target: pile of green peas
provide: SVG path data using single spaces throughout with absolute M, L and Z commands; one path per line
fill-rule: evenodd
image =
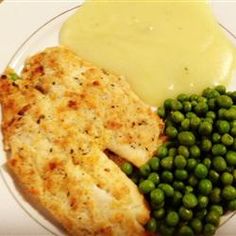
M 163 106 L 159 107 L 157 113 L 165 122 L 165 127 L 164 134 L 168 137 L 168 141 L 159 147 L 155 155 L 145 164 L 138 169 L 133 166 L 129 163 L 124 163 L 121 168 L 138 186 L 140 192 L 144 194 L 146 199 L 149 203 L 151 211 L 151 217 L 146 226 L 147 230 L 154 233 L 157 232 L 164 236 L 175 235 L 184 236 L 200 235 L 209 236 L 214 234 L 220 222 L 220 217 L 227 212 L 236 210 L 236 99 L 236 92 L 227 92 L 224 86 L 219 85 L 213 88 L 206 88 L 200 96 L 195 94 L 189 95 L 181 94 L 175 99 L 172 98 L 165 100 Z

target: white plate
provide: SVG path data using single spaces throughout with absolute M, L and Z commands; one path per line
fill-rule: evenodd
M 55 17 L 43 25 L 30 36 L 19 48 L 13 56 L 9 62 L 9 66 L 15 69 L 15 71 L 19 73 L 23 66 L 25 59 L 31 55 L 47 47 L 58 45 L 58 37 L 60 29 L 64 21 L 79 8 L 79 5 Z M 0 173 L 3 180 L 13 197 L 26 213 L 39 224 L 50 233 L 54 235 L 65 235 L 65 231 L 57 225 L 52 222 L 47 216 L 43 214 L 36 209 L 27 201 L 25 199 L 15 184 L 12 178 L 4 166 L 0 169 Z M 235 214 L 231 213 L 221 218 L 221 226 L 227 222 L 227 221 Z M 230 38 L 236 43 L 236 37 L 229 31 L 223 26 L 227 33 Z M 6 162 L 6 156 L 3 150 L 0 149 L 0 151 Z M 230 89 L 236 89 L 235 83 L 229 86 Z M 1 113 L 0 118 L 1 120 Z

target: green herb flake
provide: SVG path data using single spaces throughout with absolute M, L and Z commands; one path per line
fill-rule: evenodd
M 21 78 L 15 73 L 11 73 L 10 76 L 10 80 L 15 81 L 19 80 Z

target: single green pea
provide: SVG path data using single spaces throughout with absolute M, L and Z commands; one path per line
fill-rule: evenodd
M 160 209 L 154 211 L 153 214 L 154 217 L 159 220 L 160 219 L 164 218 L 165 214 L 165 209 L 164 208 L 160 208 Z
M 173 184 L 174 189 L 176 190 L 180 190 L 180 191 L 185 189 L 185 184 L 181 181 L 174 181 Z
M 185 193 L 192 193 L 194 190 L 192 186 L 191 185 L 187 185 L 185 188 Z
M 207 122 L 211 124 L 212 126 L 214 124 L 214 120 L 212 118 L 208 117 L 204 118 L 202 118 L 202 122 Z
M 235 139 L 236 135 L 236 127 L 232 127 L 230 131 L 230 133 Z
M 183 130 L 188 130 L 190 126 L 190 119 L 186 118 L 181 122 L 181 126 Z
M 174 159 L 174 163 L 177 169 L 182 169 L 186 166 L 187 162 L 184 156 L 180 155 L 177 155 Z
M 236 199 L 235 199 L 233 200 L 232 200 L 228 202 L 228 207 L 227 205 L 228 209 L 228 210 L 233 211 L 235 211 L 236 209 Z
M 211 159 L 207 157 L 203 159 L 202 164 L 204 164 L 207 168 L 208 170 L 211 166 Z
M 236 127 L 236 120 L 234 120 L 230 122 L 230 126 L 231 128 Z
M 131 164 L 127 162 L 126 162 L 122 164 L 121 168 L 123 172 L 127 175 L 131 175 L 133 171 L 133 168 L 132 164 Z
M 198 103 L 197 101 L 191 101 L 192 108 L 194 109 L 195 107 Z
M 227 166 L 226 162 L 224 158 L 220 156 L 217 156 L 213 158 L 212 164 L 214 168 L 217 172 L 221 172 L 226 170 Z
M 155 218 L 150 218 L 147 224 L 147 230 L 150 232 L 156 232 L 157 228 L 157 223 Z
M 210 180 L 208 179 L 201 179 L 198 186 L 199 192 L 203 195 L 209 195 L 212 190 L 212 184 Z
M 166 116 L 166 112 L 164 107 L 162 106 L 160 107 L 158 107 L 157 112 L 157 113 L 161 118 L 165 118 Z
M 161 158 L 166 157 L 168 154 L 168 148 L 164 145 L 162 145 L 162 147 L 161 145 L 157 151 L 157 156 Z
M 169 171 L 163 171 L 161 174 L 161 180 L 166 183 L 171 183 L 172 182 L 174 177 L 173 178 L 173 173 Z
M 192 111 L 193 113 L 194 108 L 198 103 L 196 100 L 195 101 L 191 101 Z
M 220 205 L 212 205 L 211 204 L 210 211 L 214 211 L 218 212 L 219 215 L 222 216 L 224 212 L 223 207 Z
M 204 121 L 200 123 L 198 130 L 199 134 L 204 135 L 210 135 L 213 129 L 212 124 L 206 121 Z
M 200 179 L 204 179 L 208 174 L 208 170 L 206 166 L 200 163 L 198 164 L 197 164 L 194 170 L 194 172 L 195 176 L 199 178 Z
M 212 203 L 220 203 L 221 199 L 221 189 L 217 187 L 214 187 L 210 193 L 209 197 Z
M 206 218 L 206 222 L 214 225 L 217 226 L 219 225 L 220 217 L 219 213 L 216 211 L 212 210 L 207 214 Z
M 214 144 L 212 147 L 212 153 L 214 156 L 223 155 L 227 152 L 227 151 L 226 147 L 222 144 Z
M 174 100 L 175 99 L 169 98 L 165 100 L 164 103 L 164 108 L 170 110 L 171 109 L 171 105 Z
M 207 118 L 212 118 L 210 119 L 215 120 L 216 119 L 216 115 L 214 111 L 208 111 L 206 115 Z
M 183 113 L 182 113 L 179 111 L 175 111 L 171 113 L 171 117 L 174 122 L 176 123 L 180 123 L 184 120 L 184 116 Z
M 192 94 L 192 96 L 191 94 L 189 98 L 190 100 L 191 101 L 197 101 L 199 97 L 200 96 L 196 94 Z
M 146 180 L 142 181 L 139 185 L 139 188 L 140 192 L 147 194 L 148 193 L 155 189 L 155 184 L 150 180 Z
M 179 141 L 181 145 L 191 146 L 195 144 L 196 139 L 193 133 L 188 131 L 183 131 L 179 133 L 178 136 L 178 141 Z
M 201 153 L 200 148 L 196 145 L 192 145 L 194 146 L 191 146 L 189 150 L 190 152 L 190 154 L 192 158 L 196 158 L 200 157 Z
M 201 142 L 201 147 L 202 151 L 207 152 L 211 150 L 212 146 L 211 140 L 206 138 L 204 138 Z
M 190 97 L 186 94 L 182 93 L 177 96 L 177 100 L 181 101 L 179 102 L 187 101 L 189 98 Z
M 219 173 L 214 170 L 210 170 L 209 173 L 209 177 L 208 175 L 209 178 L 212 182 L 213 183 L 215 184 L 219 182 L 218 181 L 220 177 Z
M 203 97 L 207 97 L 207 96 L 212 90 L 212 88 L 208 87 L 206 88 L 202 91 L 202 95 Z
M 224 108 L 220 108 L 217 112 L 218 116 L 218 119 L 224 119 L 225 117 L 225 112 L 228 111 Z
M 160 183 L 158 187 L 163 190 L 164 193 L 166 197 L 172 197 L 174 194 L 174 189 L 171 185 L 164 183 L 161 184 Z
M 203 195 L 199 195 L 198 198 L 198 207 L 201 208 L 206 208 L 209 202 L 209 201 L 208 197 Z
M 188 221 L 192 219 L 193 215 L 193 213 L 191 209 L 188 209 L 182 206 L 179 208 L 179 215 L 183 220 Z
M 185 225 L 181 226 L 178 232 L 178 235 L 181 236 L 194 236 L 194 234 L 192 230 L 189 226 Z
M 178 130 L 173 126 L 169 126 L 167 127 L 165 132 L 167 136 L 173 139 L 173 138 L 177 137 L 178 133 Z
M 166 223 L 170 226 L 176 226 L 179 222 L 179 217 L 178 213 L 174 211 L 170 211 L 167 215 L 166 218 Z
M 190 158 L 187 160 L 187 164 L 186 169 L 189 171 L 193 170 L 196 166 L 198 162 L 197 161 L 196 159 Z
M 232 101 L 231 97 L 230 97 L 226 95 L 221 95 L 217 97 L 216 100 L 218 106 L 224 108 L 229 108 L 233 105 L 233 101 Z
M 226 146 L 231 146 L 233 144 L 234 140 L 234 139 L 231 135 L 227 134 L 223 134 L 221 138 L 221 142 Z
M 236 118 L 236 109 L 235 109 L 231 107 L 231 108 L 225 111 L 224 116 L 226 120 L 231 121 L 235 120 Z
M 207 92 L 203 92 L 205 98 L 206 96 L 209 100 L 211 98 L 215 98 L 219 96 L 220 96 L 220 94 L 216 89 L 208 88 L 207 90 L 206 88 Z
M 170 156 L 175 156 L 177 153 L 177 149 L 173 147 L 169 149 L 168 154 Z
M 220 134 L 228 133 L 230 130 L 230 125 L 228 121 L 224 120 L 218 120 L 216 123 L 216 125 L 217 129 Z
M 190 154 L 188 148 L 186 146 L 180 145 L 178 148 L 178 154 L 184 156 L 186 158 L 188 158 Z
M 231 185 L 233 182 L 233 175 L 232 174 L 228 172 L 224 172 L 221 176 L 221 181 L 223 185 Z
M 160 163 L 160 159 L 156 157 L 152 157 L 149 161 L 149 164 L 152 170 L 156 171 L 159 170 Z
M 221 140 L 221 135 L 218 133 L 213 133 L 212 136 L 212 142 L 215 143 L 219 143 Z
M 164 201 L 165 196 L 163 190 L 159 188 L 157 188 L 151 191 L 150 196 L 152 203 L 156 204 L 154 205 L 159 205 L 163 203 Z
M 210 98 L 207 103 L 208 104 L 208 108 L 211 110 L 215 110 L 216 105 L 216 101 L 215 98 Z
M 190 112 L 192 110 L 192 106 L 191 102 L 187 101 L 184 101 L 183 104 L 183 108 L 184 112 Z
M 203 102 L 199 102 L 194 108 L 194 112 L 195 110 L 196 114 L 201 115 L 207 113 L 208 109 L 208 104 L 206 102 L 202 101 Z
M 236 198 L 236 191 L 235 187 L 231 186 L 232 185 L 228 185 L 224 187 L 222 191 L 222 197 L 226 200 L 232 200 Z
M 181 102 L 178 101 L 174 99 L 172 101 L 171 99 L 170 106 L 170 110 L 174 111 L 181 110 L 183 106 L 182 106 Z
M 189 118 L 190 119 L 194 117 L 197 117 L 197 115 L 193 112 L 190 111 L 186 113 L 186 118 Z
M 159 175 L 155 172 L 153 172 L 149 174 L 148 179 L 149 180 L 151 181 L 156 185 L 160 183 L 160 179 Z
M 226 93 L 226 87 L 222 85 L 218 85 L 215 87 L 215 91 L 216 90 L 222 95 Z
M 192 186 L 194 187 L 195 186 L 198 184 L 198 180 L 196 176 L 195 175 L 191 175 L 188 180 L 188 183 Z
M 183 198 L 183 203 L 184 207 L 188 209 L 196 207 L 198 203 L 198 201 L 195 195 L 191 193 L 186 193 Z
M 139 171 L 142 177 L 143 175 L 145 177 L 149 175 L 151 171 L 151 169 L 148 163 L 143 164 L 139 169 Z
M 226 154 L 226 160 L 229 165 L 236 166 L 236 152 L 234 151 L 228 151 Z
M 173 157 L 171 156 L 166 156 L 168 157 L 164 157 L 163 160 L 162 158 L 160 163 L 162 168 L 166 170 L 171 170 L 173 166 Z
M 206 236 L 213 236 L 214 235 L 216 231 L 216 227 L 213 225 L 208 223 L 206 224 L 205 225 L 203 229 L 203 235 Z
M 175 189 L 174 194 L 171 202 L 173 207 L 174 205 L 175 207 L 179 206 L 182 202 L 182 198 L 183 196 L 181 192 L 176 190 Z
M 193 129 L 197 129 L 201 122 L 201 119 L 199 117 L 195 116 L 195 117 L 190 118 L 190 127 Z
M 184 169 L 176 169 L 175 171 L 175 175 L 176 179 L 181 180 L 186 180 L 188 177 L 188 172 Z
M 197 102 L 207 102 L 207 98 L 203 97 L 205 96 L 200 96 L 197 100 Z
M 201 232 L 203 228 L 203 226 L 201 220 L 197 218 L 193 218 L 195 219 L 191 220 L 190 225 L 194 232 L 197 234 L 201 233 Z

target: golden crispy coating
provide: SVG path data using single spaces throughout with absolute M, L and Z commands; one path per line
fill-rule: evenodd
M 158 118 L 131 90 L 125 79 L 102 70 L 79 58 L 69 50 L 62 47 L 49 48 L 34 56 L 27 61 L 22 73 L 22 79 L 12 82 L 9 78 L 13 71 L 7 70 L 0 80 L 0 98 L 3 108 L 3 127 L 5 149 L 10 151 L 9 167 L 18 179 L 28 194 L 33 195 L 67 230 L 72 235 L 143 235 L 144 231 L 143 226 L 149 218 L 149 211 L 145 204 L 143 197 L 138 191 L 136 186 L 125 175 L 114 162 L 110 160 L 104 152 L 107 149 L 138 166 L 146 162 L 152 155 L 157 147 L 159 135 L 163 124 Z

